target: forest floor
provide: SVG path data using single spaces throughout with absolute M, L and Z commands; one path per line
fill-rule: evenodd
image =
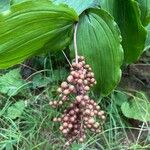
M 131 150 L 150 150 L 150 126 L 149 122 L 144 122 L 125 117 L 121 111 L 120 104 L 121 98 L 124 98 L 125 93 L 129 93 L 134 95 L 135 92 L 144 92 L 149 100 L 150 94 L 150 52 L 146 52 L 137 63 L 131 65 L 124 69 L 122 79 L 117 89 L 110 95 L 108 97 L 102 98 L 95 96 L 96 100 L 106 112 L 107 118 L 101 133 L 95 134 L 87 132 L 87 140 L 83 144 L 75 142 L 68 148 L 64 147 L 65 141 L 64 137 L 59 131 L 59 124 L 53 122 L 52 118 L 59 115 L 61 111 L 53 109 L 49 106 L 49 102 L 56 94 L 56 89 L 62 80 L 66 79 L 68 66 L 64 67 L 66 63 L 63 56 L 50 56 L 37 57 L 24 63 L 21 68 L 21 75 L 24 80 L 23 81 L 18 77 L 12 80 L 10 73 L 9 78 L 5 78 L 5 82 L 11 80 L 13 87 L 8 84 L 0 85 L 0 150 L 68 150 Z M 12 95 L 12 91 L 15 86 L 18 88 L 18 91 Z M 0 72 L 3 74 L 11 70 L 5 71 L 5 70 Z M 13 73 L 15 73 L 19 76 L 16 69 Z M 14 69 L 20 68 L 20 66 L 16 66 Z M 53 60 L 53 63 L 50 61 Z

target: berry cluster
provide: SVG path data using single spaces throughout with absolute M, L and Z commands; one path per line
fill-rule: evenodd
M 77 139 L 81 142 L 83 142 L 86 137 L 85 133 L 85 129 L 87 128 L 96 133 L 99 133 L 101 130 L 100 123 L 96 121 L 96 119 L 100 119 L 102 124 L 105 119 L 104 111 L 101 110 L 99 105 L 92 99 L 88 96 L 88 92 L 93 85 L 97 83 L 94 77 L 94 73 L 92 71 L 91 67 L 85 63 L 85 60 L 83 56 L 78 57 L 78 63 L 75 63 L 75 61 L 73 61 L 70 74 L 67 78 L 67 81 L 63 82 L 62 82 L 61 86 L 57 91 L 61 94 L 59 95 L 60 99 L 59 101 L 51 101 L 50 104 L 53 108 L 57 108 L 55 107 L 60 106 L 65 102 L 69 102 L 71 100 L 70 95 L 74 95 L 75 99 L 64 112 L 64 114 L 59 118 L 54 118 L 53 121 L 58 122 L 62 122 L 62 125 L 60 126 L 60 130 L 69 141 L 68 144 Z

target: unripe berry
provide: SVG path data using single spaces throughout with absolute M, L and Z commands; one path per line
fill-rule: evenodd
M 85 113 L 89 115 L 91 112 L 88 108 L 87 110 L 86 108 Z
M 91 71 L 91 76 L 94 77 L 94 73 L 92 72 Z
M 76 78 L 80 77 L 79 76 L 79 73 L 77 72 L 74 73 L 76 74 L 72 75 Z
M 100 116 L 102 116 L 104 113 L 104 111 L 101 111 L 97 114 Z
M 84 61 L 83 60 L 85 59 L 84 56 L 80 56 L 80 60 Z
M 74 61 L 72 64 L 73 67 L 76 67 L 77 65 Z
M 84 106 L 86 105 L 85 101 L 81 101 L 81 105 Z
M 72 82 L 73 80 L 74 79 L 72 75 L 69 75 L 67 78 L 68 83 L 69 82 Z
M 75 112 L 79 112 L 79 109 L 77 108 L 76 107 Z
M 90 83 L 94 83 L 95 81 L 95 79 L 93 77 L 90 81 L 92 82 Z
M 68 128 L 72 129 L 71 128 L 74 126 L 72 124 L 68 124 Z
M 92 68 L 90 67 L 87 69 L 90 71 L 92 71 Z
M 87 82 L 89 81 L 85 80 L 82 82 L 86 85 L 89 83 Z
M 67 95 L 71 92 L 67 89 L 63 91 L 63 94 Z
M 50 100 L 49 105 L 52 106 L 53 104 L 52 100 L 51 102 Z
M 54 118 L 53 121 L 56 122 L 58 121 L 57 118 Z
M 80 79 L 84 79 L 84 75 L 82 73 L 80 76 Z
M 91 110 L 94 108 L 92 107 L 94 106 L 90 105 L 87 107 Z
M 58 87 L 57 92 L 61 93 L 63 91 L 61 90 L 63 89 L 59 88 Z
M 85 90 L 87 91 L 90 90 L 89 86 L 85 86 L 84 89 Z
M 57 105 L 58 104 L 57 101 L 53 101 L 53 105 Z
M 80 64 L 79 62 L 76 66 L 77 68 L 81 68 L 82 66 L 81 62 Z
M 91 112 L 90 115 L 92 118 L 94 116 L 94 112 Z
M 58 128 L 62 131 L 64 129 L 63 126 L 61 126 Z
M 85 65 L 85 67 L 87 70 L 90 66 L 89 65 Z
M 81 138 L 80 137 L 79 142 L 83 142 L 84 140 L 85 139 Z
M 107 118 L 103 115 L 101 116 L 102 120 L 105 120 Z
M 67 127 L 68 125 L 67 121 L 66 123 L 65 121 L 63 124 L 63 127 Z
M 74 76 L 76 72 L 75 71 L 71 71 L 70 75 L 71 74 L 73 76 Z
M 86 117 L 82 118 L 86 121 L 88 121 L 88 117 Z
M 76 88 L 72 85 L 70 85 L 69 88 L 70 91 L 72 91 Z
M 60 122 L 63 120 L 61 118 L 57 118 L 57 121 Z
M 63 119 L 64 121 L 68 121 L 68 117 L 66 115 Z
M 100 106 L 97 105 L 96 108 L 98 110 L 100 110 Z
M 87 124 L 87 127 L 90 128 L 93 126 L 91 124 Z
M 74 110 L 72 110 L 68 113 L 71 115 L 74 115 L 75 114 Z
M 76 100 L 79 102 L 81 102 L 82 98 L 82 96 L 76 96 Z
M 67 88 L 68 87 L 68 83 L 66 82 L 62 82 L 61 87 L 63 88 Z
M 94 114 L 98 114 L 98 111 L 96 110 L 94 110 Z
M 67 99 L 66 95 L 65 97 L 64 95 L 62 98 L 63 101 L 66 101 Z
M 68 132 L 67 129 L 63 129 L 62 131 L 64 135 L 65 134 Z
M 98 129 L 97 128 L 96 133 L 100 133 L 101 131 L 102 130 Z
M 64 103 L 61 101 L 59 101 L 59 105 L 62 105 Z
M 82 78 L 81 80 L 80 78 L 77 82 L 79 83 L 77 84 L 82 84 L 83 82 Z
M 95 127 L 93 128 L 97 128 L 95 129 L 99 128 L 99 123 L 97 122 L 93 125 Z
M 92 124 L 96 121 L 92 118 L 90 118 L 88 121 L 89 124 Z
M 74 122 L 75 120 L 74 116 L 73 118 L 72 116 L 70 119 L 71 122 Z

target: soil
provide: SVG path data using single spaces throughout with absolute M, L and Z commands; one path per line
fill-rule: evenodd
M 146 51 L 148 52 L 145 52 L 141 58 L 137 63 L 130 65 L 125 69 L 123 71 L 122 79 L 119 86 L 125 90 L 130 91 L 131 91 L 131 92 L 136 90 L 138 91 L 142 91 L 146 93 L 149 98 L 150 98 L 150 51 Z

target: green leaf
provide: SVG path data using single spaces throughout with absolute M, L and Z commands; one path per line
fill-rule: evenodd
M 48 83 L 49 84 L 51 81 L 51 79 L 43 76 L 42 74 L 38 74 L 34 76 L 32 80 L 32 85 L 35 90 L 37 87 L 46 87 Z
M 73 24 L 78 20 L 78 16 L 72 9 L 65 6 L 59 5 L 55 5 L 50 2 L 42 1 L 28 1 L 12 6 L 9 12 L 0 14 L 0 68 L 4 68 L 12 66 L 21 62 L 27 58 L 32 56 L 49 50 L 53 51 L 60 50 L 66 47 L 66 45 L 70 42 L 70 38 L 72 33 Z
M 0 0 L 0 12 L 2 12 L 8 10 L 10 6 L 10 1 L 8 0 Z
M 17 94 L 22 88 L 24 88 L 25 83 L 21 77 L 20 73 L 20 69 L 16 69 L 12 70 L 9 72 L 1 76 L 0 77 L 0 93 L 7 94 L 9 96 L 13 96 Z
M 71 146 L 71 150 L 79 150 L 83 148 L 83 145 L 81 144 L 73 143 Z
M 150 0 L 136 0 L 139 4 L 141 12 L 141 20 L 144 26 L 147 26 L 150 21 Z
M 120 106 L 125 102 L 128 100 L 128 96 L 124 93 L 120 91 L 119 92 L 115 92 L 113 96 L 114 96 L 115 103 L 119 106 Z
M 120 32 L 119 32 L 117 24 L 115 23 L 113 19 L 106 11 L 99 9 L 90 9 L 87 13 L 82 15 L 80 19 L 78 28 L 77 37 L 77 43 L 79 54 L 85 56 L 87 62 L 91 65 L 94 72 L 97 81 L 97 85 L 95 86 L 95 90 L 103 95 L 107 95 L 108 94 L 113 90 L 120 80 L 121 74 L 120 65 L 121 67 L 123 56 L 123 52 L 122 48 L 120 44 L 121 40 Z
M 7 113 L 7 115 L 6 116 L 12 119 L 15 119 L 21 116 L 25 108 L 25 102 L 22 100 L 21 100 L 17 102 L 8 108 Z
M 79 15 L 85 10 L 89 8 L 92 8 L 98 6 L 98 4 L 97 0 L 83 0 L 85 1 L 81 0 L 53 0 L 53 2 L 55 2 L 57 4 L 62 4 L 60 3 L 65 4 L 66 4 L 70 7 L 74 9 L 78 14 Z
M 120 28 L 123 40 L 122 43 L 125 55 L 125 61 L 126 63 L 130 63 L 134 62 L 138 59 L 142 52 L 143 52 L 146 38 L 146 34 L 147 34 L 146 30 L 143 26 L 140 19 L 140 10 L 136 1 L 130 0 L 104 0 L 103 4 L 102 2 L 102 7 L 108 11 L 115 19 L 115 20 L 118 24 Z
M 147 29 L 147 38 L 146 39 L 144 51 L 148 50 L 150 47 L 150 24 L 146 27 Z
M 146 97 L 141 95 L 142 96 L 134 97 L 134 98 L 129 100 L 129 101 L 124 102 L 121 107 L 122 112 L 126 117 L 131 118 L 137 120 L 144 121 L 142 122 L 150 121 L 150 103 Z

